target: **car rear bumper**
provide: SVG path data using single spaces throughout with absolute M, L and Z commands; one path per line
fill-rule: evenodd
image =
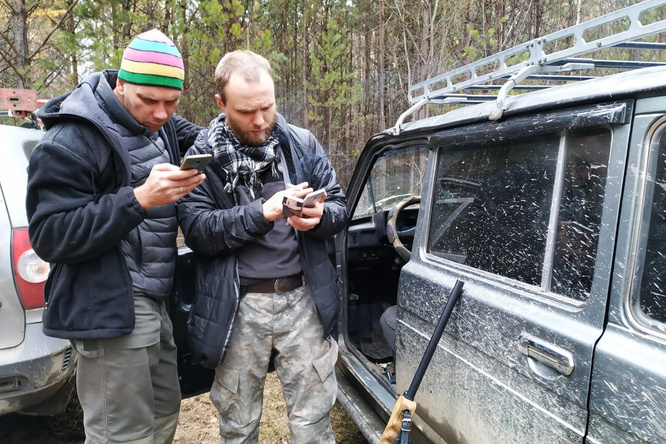
M 9 349 L 0 350 L 0 414 L 4 414 L 21 411 L 32 408 L 46 400 L 53 395 L 66 384 L 73 374 L 76 366 L 76 354 L 69 341 L 45 336 L 41 331 L 41 323 L 26 325 L 25 341 L 20 345 Z

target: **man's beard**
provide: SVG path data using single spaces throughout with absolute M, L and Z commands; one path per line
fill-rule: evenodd
M 272 133 L 275 127 L 277 119 L 277 114 L 275 114 L 272 121 L 264 131 L 262 140 L 258 140 L 251 132 L 241 129 L 234 120 L 226 116 L 226 123 L 235 136 L 242 145 L 257 147 L 262 146 L 268 139 Z

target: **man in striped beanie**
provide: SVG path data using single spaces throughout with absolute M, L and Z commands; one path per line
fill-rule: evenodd
M 180 396 L 175 342 L 165 303 L 172 290 L 177 251 L 176 245 L 177 227 L 175 202 L 201 183 L 205 176 L 194 170 L 179 170 L 181 153 L 193 144 L 200 128 L 174 115 L 180 99 L 184 75 L 182 57 L 172 41 L 156 29 L 138 35 L 125 50 L 119 71 L 107 70 L 89 75 L 72 92 L 49 101 L 39 112 L 47 131 L 30 158 L 27 201 L 30 239 L 35 252 L 52 265 L 46 288 L 42 330 L 49 336 L 69 339 L 77 350 L 77 391 L 84 414 L 86 443 L 170 443 L 174 437 L 180 406 Z

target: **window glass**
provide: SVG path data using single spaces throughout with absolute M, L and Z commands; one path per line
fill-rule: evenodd
M 540 283 L 548 220 L 548 214 L 556 169 L 559 138 L 557 134 L 480 147 L 441 152 L 439 159 L 436 199 L 431 221 L 430 234 L 430 251 L 436 255 L 483 270 L 535 285 Z
M 354 212 L 352 219 L 357 219 L 369 216 L 377 212 L 390 209 L 397 203 L 410 196 L 420 196 L 427 159 L 428 151 L 426 147 L 414 147 L 385 152 L 374 164 L 368 180 Z
M 36 146 L 38 142 L 38 140 L 25 140 L 23 144 L 23 151 L 25 155 L 26 159 L 30 160 L 29 159 Z
M 554 262 L 551 286 L 552 291 L 578 299 L 585 299 L 590 293 L 597 249 L 611 138 L 609 129 L 602 128 L 594 130 L 590 129 L 568 132 L 566 142 L 566 168 L 564 176 L 564 183 L 560 202 Z
M 644 208 L 649 212 L 649 225 L 645 228 L 648 232 L 639 296 L 641 310 L 648 316 L 661 322 L 666 322 L 666 134 L 662 128 L 661 136 L 655 138 L 653 148 L 656 155 L 652 160 L 649 168 L 650 174 L 647 174 L 649 197 Z
M 594 268 L 611 136 L 608 128 L 572 130 L 499 142 L 492 142 L 479 146 L 443 147 L 439 155 L 435 189 L 435 198 L 429 233 L 429 251 L 434 255 L 574 298 L 584 300 L 589 294 Z

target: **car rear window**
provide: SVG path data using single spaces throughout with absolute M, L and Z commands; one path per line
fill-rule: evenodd
M 25 209 L 25 191 L 27 187 L 27 171 L 29 159 L 32 152 L 42 136 L 44 132 L 18 127 L 0 125 L 0 139 L 3 143 L 3 160 L 0 164 L 0 185 L 13 227 L 27 226 L 27 220 Z

